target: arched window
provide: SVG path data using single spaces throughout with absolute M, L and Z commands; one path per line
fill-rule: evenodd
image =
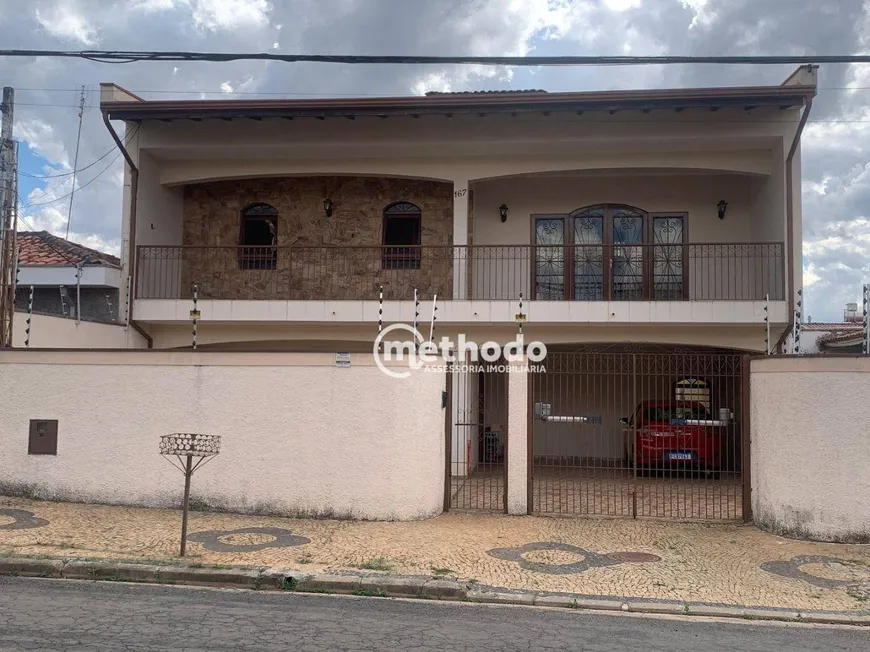
M 684 298 L 685 282 L 683 262 L 685 235 L 685 214 L 677 213 L 650 214 L 640 209 L 625 205 L 608 204 L 583 207 L 567 215 L 542 215 L 534 217 L 536 297 L 540 300 L 636 300 L 645 299 L 672 300 Z
M 413 203 L 401 201 L 391 204 L 384 209 L 383 214 L 382 239 L 382 268 L 387 269 L 419 269 L 421 257 L 421 209 Z
M 243 210 L 241 218 L 240 233 L 239 265 L 241 269 L 275 269 L 277 261 L 277 224 L 278 212 L 273 206 L 263 203 L 255 203 L 248 206 Z

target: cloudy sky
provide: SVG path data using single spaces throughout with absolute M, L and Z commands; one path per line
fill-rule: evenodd
M 0 0 L 0 22 L 4 48 L 238 51 L 337 54 L 507 55 L 628 54 L 844 54 L 870 51 L 870 8 L 861 0 L 804 3 L 793 0 Z M 0 59 L 0 84 L 16 87 L 15 136 L 20 140 L 22 212 L 28 227 L 66 233 L 71 177 L 67 173 L 72 169 L 78 123 L 78 91 L 84 85 L 87 89 L 78 169 L 86 168 L 78 176 L 69 238 L 116 253 L 119 249 L 121 164 L 98 111 L 98 82 L 114 81 L 148 98 L 253 97 L 259 94 L 300 97 L 332 95 L 357 96 L 420 93 L 430 90 L 541 88 L 552 91 L 779 83 L 795 66 L 747 67 L 701 66 L 516 69 L 462 67 L 294 65 L 260 62 L 107 64 L 61 59 Z M 861 283 L 870 279 L 870 66 L 824 66 L 820 72 L 820 91 L 803 144 L 804 259 L 807 312 L 817 321 L 841 319 L 843 303 L 859 300 Z

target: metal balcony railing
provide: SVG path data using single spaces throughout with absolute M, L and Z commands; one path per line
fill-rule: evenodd
M 551 301 L 653 300 L 658 301 L 709 300 L 784 300 L 784 248 L 782 243 L 692 243 L 680 244 L 520 245 L 427 246 L 390 247 L 380 246 L 138 246 L 134 295 L 140 299 L 189 299 L 196 283 L 199 299 L 269 300 L 376 300 L 381 286 L 386 300 L 411 299 L 415 287 L 423 298 L 439 297 L 445 300 L 516 300 L 521 292 L 526 300 Z

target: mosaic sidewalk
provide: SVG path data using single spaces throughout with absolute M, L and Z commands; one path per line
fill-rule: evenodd
M 190 517 L 187 564 L 265 566 L 316 572 L 361 569 L 411 575 L 450 577 L 496 587 L 614 597 L 656 599 L 811 610 L 870 611 L 870 545 L 847 545 L 801 542 L 769 535 L 751 526 L 602 519 L 491 516 L 450 514 L 426 521 L 398 523 L 298 519 L 195 512 Z M 179 511 L 45 502 L 0 497 L 0 555 L 32 555 L 61 558 L 177 561 L 180 525 Z

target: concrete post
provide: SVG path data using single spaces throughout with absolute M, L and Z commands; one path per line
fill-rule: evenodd
M 527 500 L 528 494 L 528 373 L 524 370 L 512 370 L 508 374 L 508 420 L 507 483 L 507 506 L 509 514 L 522 515 L 527 514 L 528 504 Z M 525 362 L 511 363 L 514 368 L 524 366 Z

